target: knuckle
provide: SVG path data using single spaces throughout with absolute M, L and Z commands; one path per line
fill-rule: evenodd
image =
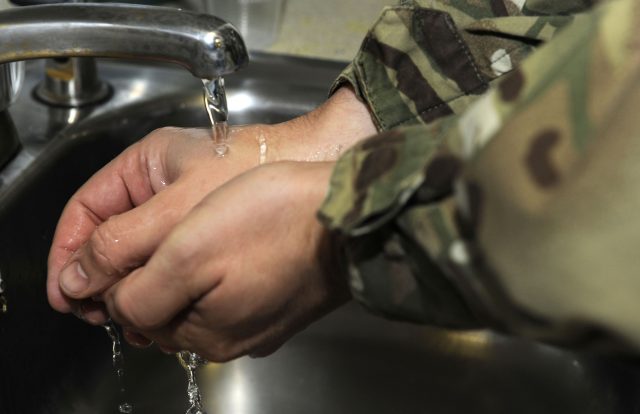
M 140 148 L 142 148 L 142 153 L 152 148 L 162 147 L 168 145 L 180 130 L 180 128 L 174 127 L 162 127 L 154 130 L 147 135 L 135 145 L 140 145 Z
M 143 332 L 155 330 L 158 326 L 156 321 L 147 313 L 143 312 L 140 306 L 138 306 L 139 302 L 125 291 L 119 290 L 113 295 L 112 313 L 116 318 L 120 319 L 120 323 L 126 326 L 132 327 Z
M 242 353 L 236 341 L 219 334 L 208 328 L 189 322 L 181 324 L 176 333 L 176 338 L 183 349 L 191 350 L 201 355 L 209 361 L 219 363 L 228 362 L 242 355 Z
M 218 363 L 225 363 L 240 357 L 243 353 L 240 349 L 235 343 L 227 341 L 218 341 L 209 346 L 206 353 L 210 361 Z
M 88 245 L 97 266 L 104 271 L 109 276 L 115 274 L 119 275 L 123 273 L 125 269 L 123 267 L 117 246 L 119 241 L 114 223 L 111 219 L 98 226 L 91 236 Z
M 166 126 L 165 127 L 161 127 L 154 130 L 145 137 L 145 139 L 163 139 L 169 137 L 170 137 L 180 131 L 180 128 L 176 127 L 172 127 Z
M 171 242 L 171 248 L 165 251 L 161 258 L 164 260 L 166 267 L 182 274 L 192 274 L 197 261 L 197 249 L 194 248 L 191 243 L 186 241 L 182 243 Z

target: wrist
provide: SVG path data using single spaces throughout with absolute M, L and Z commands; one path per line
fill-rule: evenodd
M 320 208 L 328 192 L 335 162 L 320 162 L 307 165 L 300 173 L 303 178 L 302 185 L 310 198 L 310 203 L 313 207 L 312 225 L 317 236 L 316 256 L 319 270 L 327 284 L 328 289 L 331 293 L 328 303 L 332 308 L 341 304 L 352 298 L 346 270 L 343 265 L 344 261 L 343 241 L 341 236 L 337 232 L 333 232 L 323 225 L 317 216 L 317 212 Z
M 376 134 L 377 130 L 367 106 L 357 98 L 352 89 L 348 87 L 343 87 L 336 91 L 323 105 L 308 113 L 292 120 L 269 127 L 268 132 L 269 161 L 280 161 L 284 160 L 299 161 L 335 161 L 341 153 L 367 137 Z
M 229 131 L 231 149 L 242 146 L 243 161 L 246 166 L 253 167 L 262 163 L 284 161 L 335 161 L 346 150 L 361 140 L 378 133 L 367 106 L 359 100 L 350 88 L 344 87 L 338 90 L 322 105 L 313 111 L 289 121 L 274 125 L 257 125 L 233 127 Z
M 319 266 L 330 289 L 333 293 L 331 296 L 330 307 L 341 305 L 351 299 L 351 292 L 348 279 L 348 273 L 344 265 L 344 240 L 341 234 L 330 230 L 322 223 L 317 214 L 329 190 L 332 171 L 335 166 L 334 162 L 329 163 L 322 163 L 320 168 L 322 171 L 319 176 L 313 177 L 314 182 L 323 182 L 322 186 L 315 185 L 322 188 L 315 209 L 314 220 L 319 229 L 320 239 L 318 246 L 318 255 Z

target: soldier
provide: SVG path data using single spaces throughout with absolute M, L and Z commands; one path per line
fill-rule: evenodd
M 93 324 L 103 323 L 108 314 L 125 326 L 128 340 L 145 346 L 151 338 L 168 351 L 189 349 L 217 362 L 248 354 L 267 355 L 300 329 L 353 296 L 372 310 L 391 317 L 457 328 L 486 326 L 543 340 L 640 347 L 640 330 L 635 322 L 637 285 L 633 216 L 640 199 L 635 190 L 634 138 L 640 129 L 634 112 L 640 62 L 635 28 L 640 20 L 640 7 L 632 0 L 593 2 L 586 0 L 406 0 L 384 10 L 351 65 L 336 80 L 328 103 L 303 117 L 276 126 L 250 126 L 232 132 L 232 155 L 222 161 L 213 159 L 202 131 L 160 130 L 129 149 L 93 177 L 71 200 L 62 215 L 50 255 L 48 292 L 52 306 L 62 312 L 74 311 Z M 306 162 L 310 154 L 326 151 L 324 162 Z M 256 155 L 268 146 L 267 164 L 259 167 Z M 334 162 L 334 147 L 351 148 Z M 96 296 L 106 303 L 87 301 Z

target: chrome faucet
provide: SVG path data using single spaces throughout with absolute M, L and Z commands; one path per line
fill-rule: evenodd
M 169 8 L 115 4 L 95 4 L 79 3 L 20 7 L 0 12 L 0 63 L 40 58 L 72 57 L 102 57 L 136 59 L 150 59 L 176 63 L 184 67 L 197 77 L 203 79 L 212 79 L 234 72 L 247 64 L 248 56 L 244 43 L 240 35 L 232 25 L 214 16 Z
M 21 7 L 0 11 L 0 115 L 9 105 L 17 82 L 10 77 L 8 63 L 50 57 L 46 63 L 44 80 L 34 90 L 38 99 L 53 106 L 78 107 L 104 101 L 109 95 L 109 87 L 98 78 L 94 57 L 156 60 L 181 65 L 198 78 L 211 80 L 236 71 L 248 64 L 248 54 L 241 36 L 232 25 L 214 16 L 171 8 L 117 4 L 72 3 Z M 9 119 L 0 124 L 0 167 L 5 164 L 16 151 L 16 135 L 5 133 L 11 124 Z

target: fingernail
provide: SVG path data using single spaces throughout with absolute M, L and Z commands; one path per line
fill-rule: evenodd
M 164 353 L 168 355 L 172 355 L 177 353 L 180 351 L 174 348 L 163 346 L 158 345 L 158 348 Z
M 109 316 L 106 310 L 103 305 L 99 303 L 88 302 L 81 305 L 81 311 L 83 315 L 85 321 L 93 325 L 101 325 L 105 324 L 109 320 Z
M 66 293 L 73 294 L 77 294 L 85 290 L 89 285 L 89 280 L 87 274 L 82 268 L 79 262 L 76 262 L 66 267 L 60 274 L 60 283 L 61 287 Z
M 124 336 L 127 342 L 133 346 L 139 348 L 146 348 L 150 347 L 154 342 L 140 334 L 124 329 Z

